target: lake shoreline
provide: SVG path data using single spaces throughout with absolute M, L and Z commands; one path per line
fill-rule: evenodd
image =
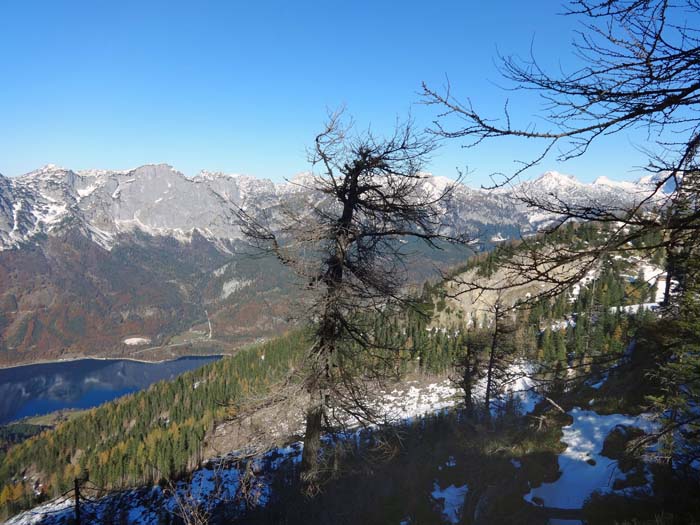
M 0 369 L 0 390 L 2 401 L 0 405 L 0 424 L 5 425 L 24 419 L 70 409 L 89 409 L 123 396 L 143 390 L 157 382 L 172 380 L 187 372 L 218 361 L 225 357 L 220 353 L 215 354 L 183 356 L 159 361 L 148 361 L 129 358 L 90 358 L 66 359 Z
M 134 357 L 123 357 L 85 356 L 67 358 L 63 359 L 41 360 L 27 363 L 8 365 L 0 365 L 0 370 L 7 370 L 30 366 L 67 363 L 85 360 L 114 361 L 128 361 L 147 364 L 160 364 L 188 358 L 212 358 L 216 357 L 223 358 L 232 355 L 228 353 L 217 353 L 213 354 L 198 354 L 184 355 L 167 359 L 154 360 L 133 358 Z

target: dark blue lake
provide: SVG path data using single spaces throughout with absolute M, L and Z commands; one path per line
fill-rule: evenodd
M 0 425 L 25 417 L 45 414 L 62 409 L 84 409 L 96 406 L 126 394 L 141 390 L 158 381 L 171 379 L 187 371 L 195 369 L 220 358 L 216 356 L 209 357 L 187 357 L 159 363 L 148 363 L 117 359 L 111 360 L 86 359 L 62 362 L 31 365 L 5 369 L 0 369 Z

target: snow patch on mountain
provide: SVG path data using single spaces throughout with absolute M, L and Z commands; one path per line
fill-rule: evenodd
M 225 250 L 228 242 L 242 238 L 234 216 L 237 208 L 275 216 L 281 206 L 297 206 L 302 212 L 319 203 L 322 196 L 313 192 L 318 176 L 310 172 L 303 172 L 282 183 L 239 174 L 203 171 L 190 179 L 167 164 L 151 164 L 128 170 L 92 170 L 74 171 L 51 164 L 17 178 L 0 177 L 0 250 L 16 248 L 40 234 L 58 234 L 64 229 L 59 226 L 65 218 L 67 225 L 78 228 L 108 251 L 113 247 L 119 235 L 139 230 L 150 235 L 171 236 L 182 242 L 190 242 L 195 230 Z M 583 184 L 572 176 L 550 171 L 531 181 L 493 191 L 470 188 L 447 177 L 424 174 L 421 185 L 426 196 L 439 197 L 449 186 L 454 185 L 450 200 L 440 204 L 450 232 L 478 232 L 482 224 L 516 226 L 526 233 L 554 220 L 554 216 L 525 206 L 516 199 L 526 195 L 536 199 L 555 196 L 573 203 L 593 202 L 618 207 L 628 206 L 652 186 L 651 179 L 640 182 L 616 182 L 602 176 L 593 184 Z
M 91 185 L 89 186 L 84 188 L 80 188 L 76 190 L 79 196 L 82 198 L 88 197 L 90 195 L 97 189 L 97 185 Z
M 254 281 L 244 279 L 240 280 L 235 279 L 231 279 L 223 283 L 221 292 L 220 297 L 221 300 L 224 300 L 234 293 L 252 284 Z

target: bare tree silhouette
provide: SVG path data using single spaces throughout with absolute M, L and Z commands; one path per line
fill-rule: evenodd
M 344 122 L 341 111 L 330 116 L 325 128 L 316 138 L 309 156 L 315 171 L 300 184 L 311 196 L 300 214 L 298 204 L 264 216 L 251 210 L 238 210 L 242 231 L 257 247 L 274 253 L 282 263 L 293 269 L 306 285 L 306 319 L 313 331 L 312 343 L 306 356 L 302 382 L 311 400 L 306 416 L 302 469 L 302 479 L 308 493 L 317 490 L 321 471 L 320 452 L 322 431 L 340 427 L 349 420 L 362 424 L 379 422 L 382 418 L 378 408 L 369 403 L 367 387 L 391 375 L 395 368 L 394 348 L 376 338 L 373 328 L 377 316 L 385 315 L 396 305 L 407 306 L 412 302 L 406 292 L 406 260 L 411 255 L 404 238 L 416 238 L 437 249 L 440 242 L 465 243 L 465 239 L 447 230 L 443 222 L 443 211 L 455 185 L 437 188 L 427 183 L 428 177 L 420 171 L 436 144 L 431 137 L 414 132 L 411 122 L 397 123 L 394 133 L 389 138 L 377 138 L 370 132 L 355 133 L 352 123 Z

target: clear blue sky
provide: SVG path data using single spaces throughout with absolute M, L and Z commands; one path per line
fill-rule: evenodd
M 420 127 L 429 124 L 436 110 L 418 104 L 421 80 L 438 87 L 448 74 L 455 92 L 486 110 L 498 113 L 507 94 L 497 87 L 496 53 L 527 55 L 532 41 L 535 53 L 549 66 L 570 64 L 568 47 L 576 20 L 556 14 L 562 11 L 560 1 L 379 1 L 258 2 L 246 1 L 61 1 L 9 0 L 0 3 L 0 173 L 15 176 L 51 162 L 74 169 L 95 168 L 125 169 L 146 163 L 167 162 L 190 176 L 202 169 L 244 173 L 278 180 L 308 168 L 305 151 L 323 122 L 327 109 L 344 104 L 360 126 L 370 125 L 377 131 L 387 130 L 397 117 L 411 111 Z M 456 142 L 443 147 L 428 167 L 436 174 L 454 176 L 456 167 L 473 169 L 469 183 L 486 182 L 489 172 L 513 169 L 513 160 L 528 155 L 524 146 L 496 142 L 476 150 L 462 150 Z M 637 177 L 629 168 L 643 163 L 643 156 L 633 149 L 629 137 L 622 136 L 592 149 L 585 159 L 559 166 L 553 159 L 534 171 L 557 169 L 590 181 L 600 174 L 620 178 Z M 537 112 L 537 104 L 516 99 L 516 116 L 528 118 Z

